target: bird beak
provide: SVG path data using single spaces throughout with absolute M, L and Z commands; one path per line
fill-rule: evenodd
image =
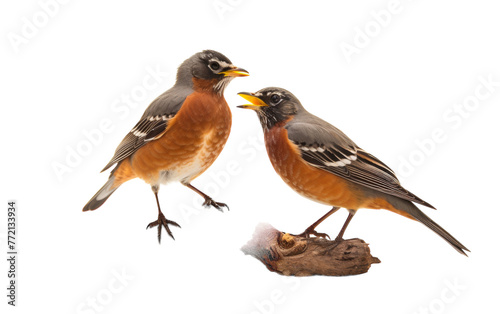
M 253 93 L 241 92 L 237 94 L 246 100 L 248 100 L 251 104 L 242 105 L 240 106 L 236 106 L 239 108 L 256 110 L 260 110 L 261 107 L 267 107 L 268 105 L 262 100 L 253 94 Z
M 244 69 L 236 67 L 234 67 L 229 70 L 221 72 L 218 74 L 222 74 L 225 76 L 236 77 L 240 77 L 249 76 L 249 72 Z

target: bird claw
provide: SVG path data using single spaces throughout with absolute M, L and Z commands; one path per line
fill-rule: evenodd
M 296 235 L 299 237 L 310 238 L 310 235 L 315 235 L 313 236 L 318 237 L 326 239 L 326 238 L 330 239 L 330 237 L 328 234 L 324 233 L 320 233 L 316 231 L 313 229 L 306 229 L 303 233 Z
M 212 198 L 208 197 L 207 197 L 202 205 L 206 207 L 208 207 L 212 206 L 216 208 L 218 210 L 222 212 L 223 212 L 223 207 L 226 207 L 229 212 L 229 208 L 227 204 L 219 202 L 215 202 Z
M 158 220 L 149 223 L 146 229 L 151 228 L 158 226 L 158 242 L 161 243 L 161 238 L 162 226 L 165 228 L 168 234 L 171 238 L 175 240 L 175 239 L 168 225 L 173 225 L 173 226 L 181 228 L 179 224 L 174 221 L 173 221 L 166 219 L 164 215 L 160 212 L 159 217 L 158 215 Z

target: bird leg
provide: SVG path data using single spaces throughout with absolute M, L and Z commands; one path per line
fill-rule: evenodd
M 180 228 L 180 225 L 173 221 L 166 219 L 164 215 L 161 210 L 158 197 L 158 193 L 159 187 L 157 186 L 152 186 L 152 189 L 155 195 L 158 208 L 158 212 L 159 212 L 157 220 L 150 223 L 148 225 L 146 229 L 151 228 L 158 226 L 158 239 L 159 243 L 161 243 L 161 239 L 162 225 L 166 230 L 167 232 L 170 237 L 175 240 L 175 239 L 171 231 L 170 232 L 169 224 Z
M 349 210 L 349 214 L 343 226 L 340 231 L 335 240 L 335 242 L 339 242 L 343 241 L 343 236 L 346 229 L 353 217 L 356 212 L 357 211 L 353 211 Z
M 223 209 L 221 208 L 226 207 L 229 211 L 229 207 L 224 203 L 219 202 L 215 202 L 212 198 L 196 188 L 189 183 L 184 183 L 185 187 L 186 186 L 197 193 L 204 198 L 204 203 L 201 205 L 206 206 L 212 206 L 216 208 L 218 210 L 222 212 L 223 212 Z
M 320 233 L 316 231 L 315 230 L 316 227 L 327 218 L 334 213 L 340 209 L 340 207 L 336 207 L 334 206 L 331 210 L 324 215 L 318 220 L 310 226 L 302 233 L 296 236 L 302 237 L 309 238 L 311 234 L 317 237 L 326 238 L 328 237 L 330 239 L 329 235 L 325 233 Z

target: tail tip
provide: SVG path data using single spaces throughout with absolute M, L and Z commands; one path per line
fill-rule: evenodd
M 466 256 L 467 257 L 469 257 L 467 253 L 464 251 L 470 252 L 468 253 L 472 252 L 467 248 L 464 245 L 463 247 L 457 248 L 456 248 L 458 252 Z
M 98 208 L 100 206 L 93 206 L 91 205 L 95 205 L 95 200 L 93 199 L 87 203 L 83 208 L 82 210 L 83 212 L 92 211 Z

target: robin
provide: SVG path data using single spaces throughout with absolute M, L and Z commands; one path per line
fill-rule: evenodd
M 166 219 L 160 208 L 158 193 L 160 185 L 176 181 L 180 182 L 203 197 L 205 206 L 212 206 L 221 211 L 224 207 L 228 208 L 226 204 L 214 201 L 211 197 L 191 185 L 191 181 L 204 172 L 216 159 L 221 152 L 229 136 L 232 122 L 230 110 L 223 96 L 224 89 L 234 77 L 249 76 L 248 71 L 237 67 L 224 55 L 212 50 L 206 50 L 193 55 L 179 66 L 175 85 L 155 99 L 148 107 L 139 121 L 119 144 L 112 159 L 101 172 L 106 170 L 116 164 L 108 180 L 84 207 L 83 211 L 96 210 L 124 183 L 135 178 L 140 178 L 150 185 L 154 193 L 158 208 L 158 219 L 148 224 L 147 228 L 158 226 L 158 241 L 161 241 L 162 225 L 173 239 L 169 225 L 180 227 L 176 222 Z
M 264 132 L 266 147 L 271 162 L 275 170 L 290 187 L 303 196 L 317 202 L 332 206 L 332 209 L 304 231 L 301 235 L 307 237 L 311 235 L 326 237 L 324 233 L 315 232 L 315 228 L 323 221 L 342 207 L 349 211 L 348 217 L 335 240 L 340 242 L 349 223 L 359 208 L 385 209 L 422 223 L 440 236 L 459 252 L 465 255 L 468 249 L 413 204 L 417 203 L 434 209 L 434 207 L 402 187 L 395 174 L 390 168 L 374 156 L 359 147 L 341 131 L 327 122 L 306 111 L 298 99 L 290 92 L 282 88 L 268 87 L 254 93 L 243 92 L 238 94 L 251 103 L 239 107 L 256 111 Z

